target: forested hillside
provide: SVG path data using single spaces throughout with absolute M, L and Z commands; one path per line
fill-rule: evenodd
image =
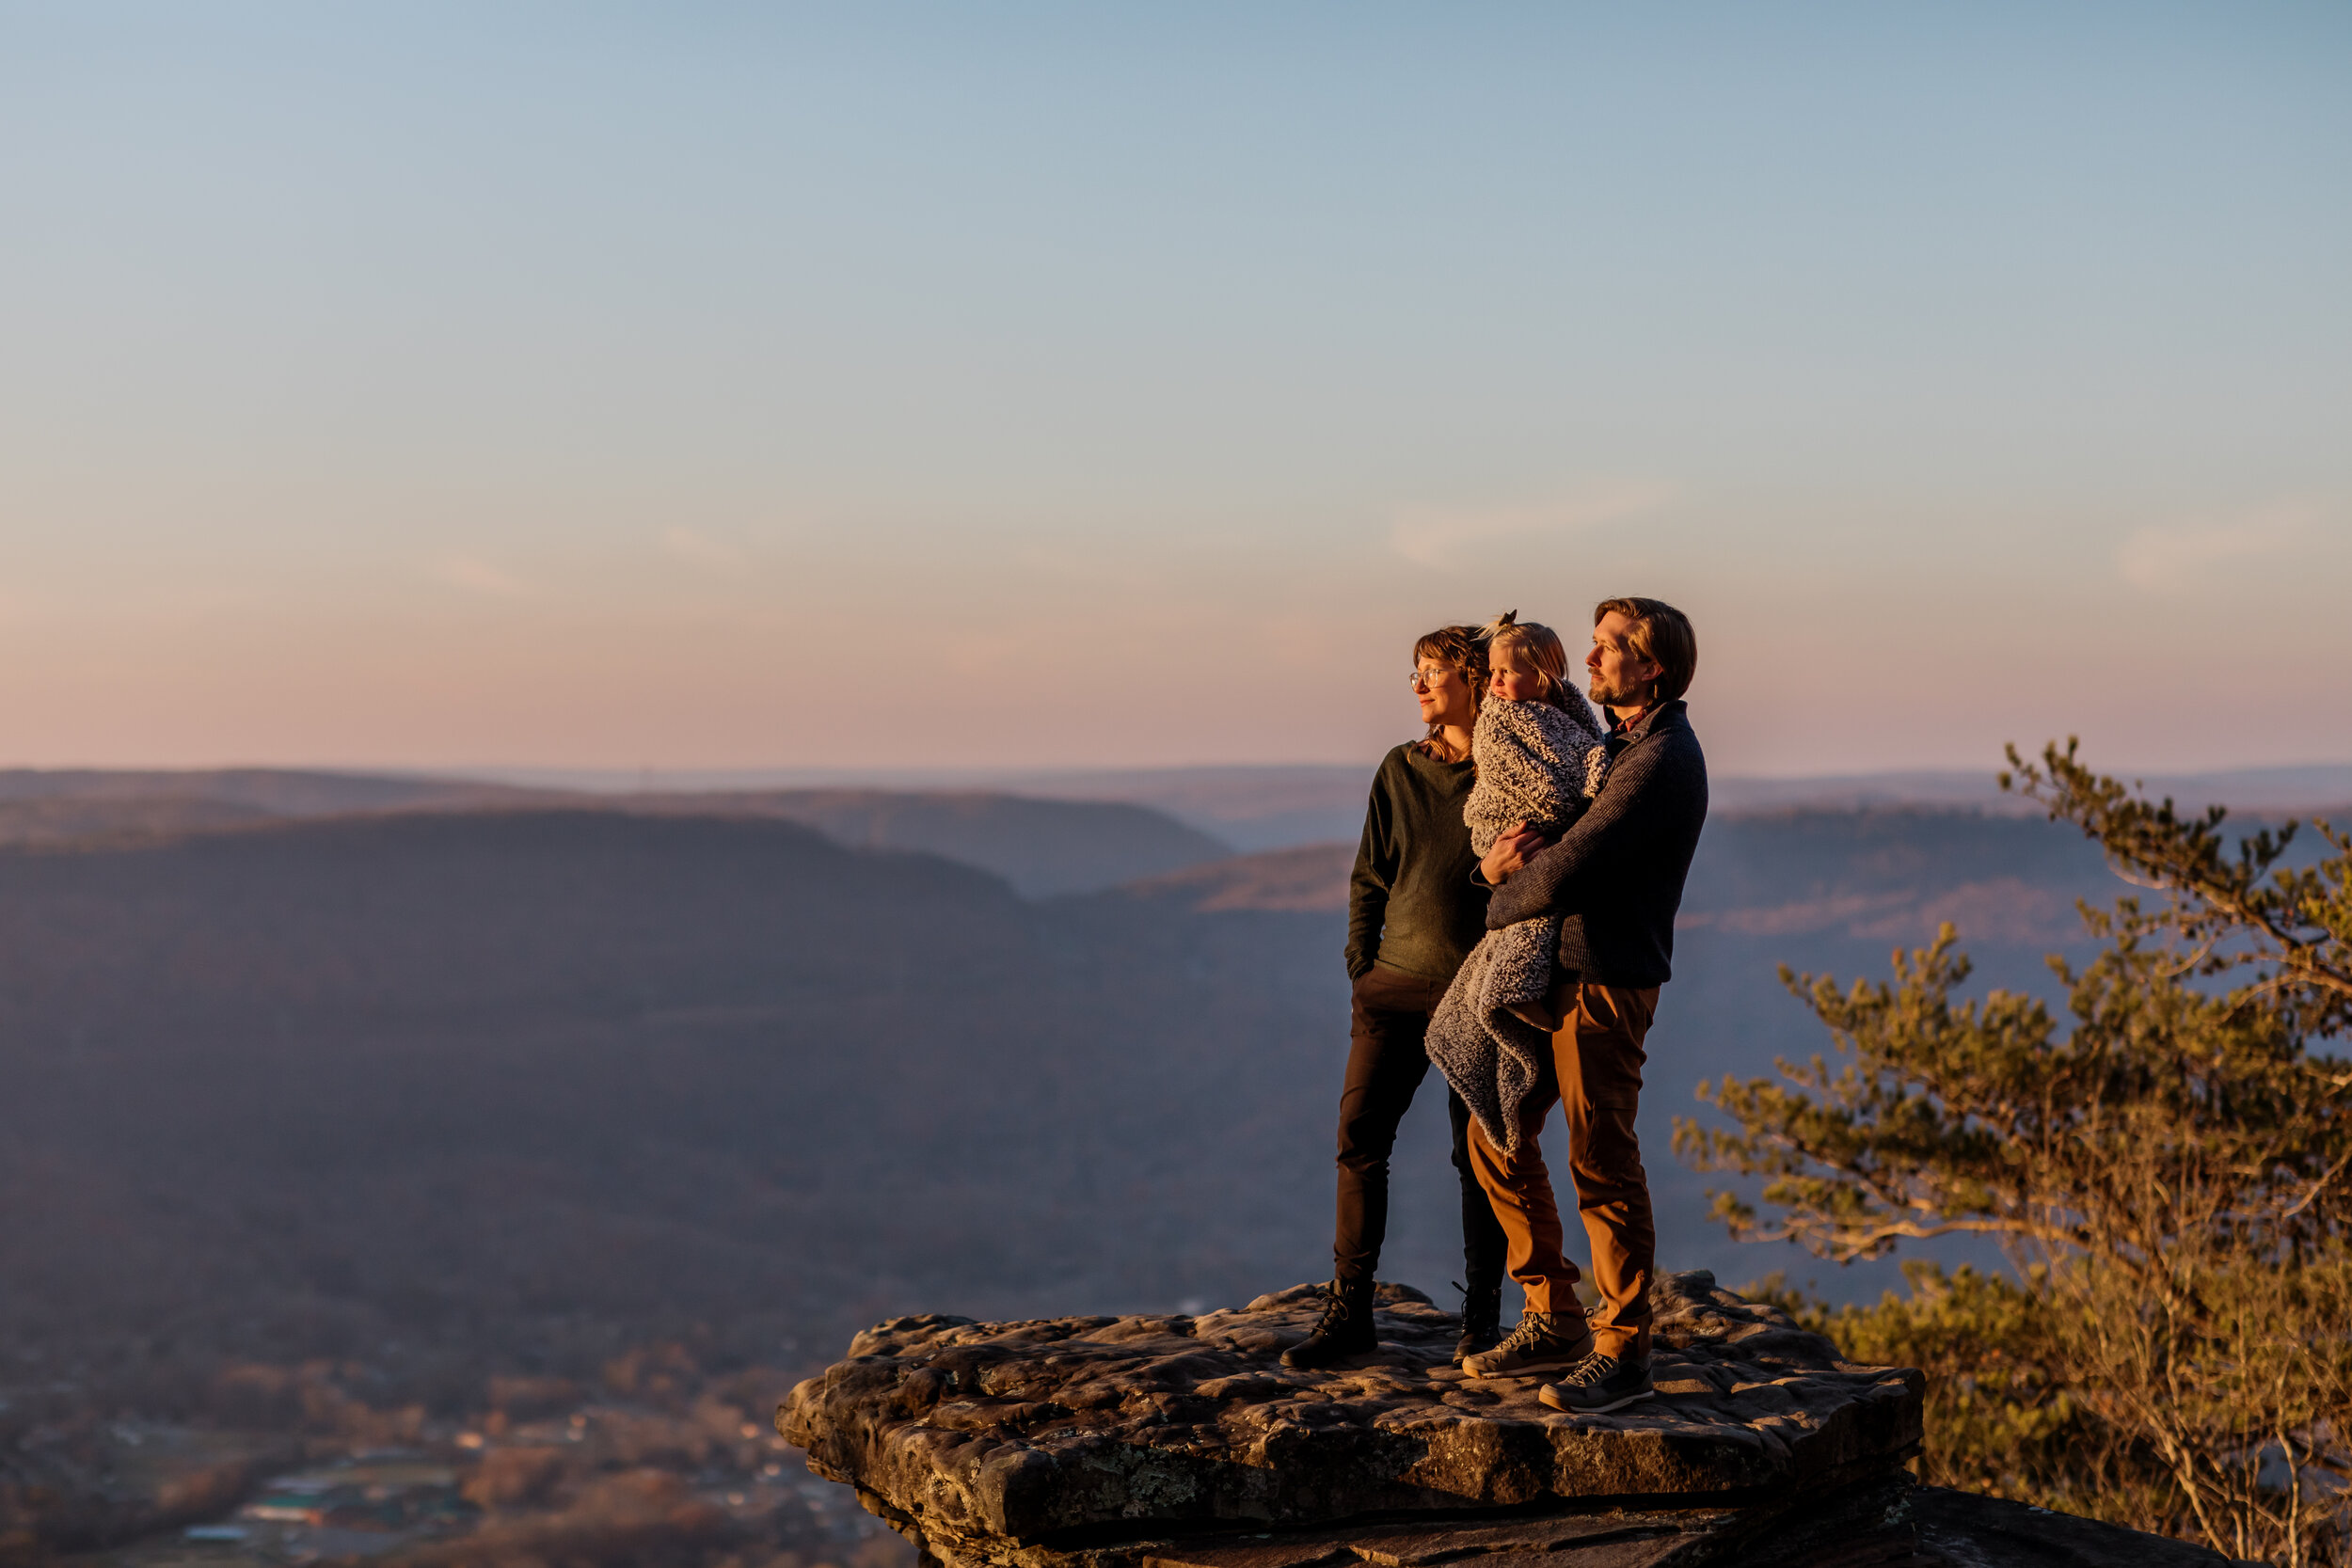
M 750 1353 L 791 1337 L 824 1344 L 877 1314 L 924 1306 L 1006 1311 L 1046 1300 L 1137 1307 L 1246 1294 L 1320 1267 L 1330 1099 L 1346 1025 L 1337 959 L 1343 849 L 1257 856 L 1097 896 L 1025 903 L 996 879 L 933 856 L 850 851 L 787 822 L 508 810 L 323 820 L 144 847 L 0 857 L 0 1149 L 17 1222 L 0 1241 L 16 1290 L 0 1307 L 20 1338 L 155 1330 L 159 1314 L 204 1339 L 317 1336 L 322 1350 L 398 1330 L 413 1345 L 448 1334 L 480 1354 L 548 1351 L 548 1318 L 609 1326 L 706 1323 Z M 1652 1056 L 1650 1111 L 1683 1110 L 1691 1081 L 1815 1043 L 1769 973 L 1780 958 L 1854 971 L 1956 916 L 1988 962 L 2030 984 L 2035 955 L 2068 937 L 2067 901 L 2103 876 L 2093 855 L 2031 820 L 1896 814 L 1727 820 L 1709 829 Z M 1442 1195 L 1408 1200 L 1397 1264 L 1431 1283 L 1447 1266 Z M 1711 1255 L 1724 1244 L 1705 1227 L 1677 1226 L 1675 1240 Z
M 1331 1119 L 1347 1024 L 1340 951 L 1348 847 L 1312 847 L 1195 865 L 1103 893 L 1025 900 L 999 877 L 934 854 L 854 848 L 770 816 L 667 810 L 500 808 L 324 816 L 0 854 L 0 1423 L 29 1443 L 103 1417 L 296 1433 L 341 1444 L 442 1440 L 509 1407 L 584 1410 L 581 1420 L 684 1420 L 652 1465 L 708 1466 L 707 1442 L 879 1317 L 927 1309 L 995 1317 L 1239 1302 L 1327 1268 Z M 1666 1263 L 1746 1279 L 1805 1259 L 1731 1243 L 1706 1217 L 1706 1180 L 1674 1164 L 1665 1133 L 1697 1080 L 1821 1048 L 1818 1028 L 1772 975 L 1777 961 L 1860 974 L 1957 917 L 1992 981 L 2040 985 L 2040 953 L 2070 937 L 2069 901 L 2109 879 L 2079 839 L 2025 818 L 1851 813 L 1718 819 L 1705 840 L 1651 1053 L 1645 1117 Z M 1397 1151 L 1397 1210 L 1385 1273 L 1438 1292 L 1458 1274 L 1453 1189 L 1434 1078 Z M 1884 1267 L 1820 1279 L 1832 1296 L 1876 1294 Z

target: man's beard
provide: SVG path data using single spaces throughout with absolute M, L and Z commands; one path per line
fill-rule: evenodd
M 1603 677 L 1596 673 L 1590 677 L 1588 690 L 1589 699 L 1597 705 L 1610 706 L 1635 706 L 1644 700 L 1640 693 L 1630 690 L 1617 690 L 1607 686 Z

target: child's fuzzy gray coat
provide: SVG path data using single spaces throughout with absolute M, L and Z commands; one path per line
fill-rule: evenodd
M 1550 917 L 1520 922 L 1486 934 L 1466 959 L 1431 1020 L 1425 1038 L 1428 1056 L 1466 1103 L 1494 1148 L 1517 1151 L 1519 1105 L 1536 1081 L 1549 1048 L 1549 1037 L 1507 1009 L 1544 995 L 1550 978 L 1560 920 Z M 1504 832 L 1522 821 L 1555 835 L 1577 818 L 1597 791 L 1607 761 L 1600 721 L 1581 697 L 1570 692 L 1567 711 L 1542 703 L 1490 700 L 1484 704 L 1473 734 L 1472 753 L 1478 776 L 1464 811 L 1474 851 L 1483 856 Z

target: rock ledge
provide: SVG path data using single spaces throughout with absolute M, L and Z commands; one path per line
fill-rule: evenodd
M 2217 1555 L 2175 1542 L 1915 1483 L 1901 1465 L 1919 1449 L 1923 1379 L 1915 1370 L 1846 1365 L 1829 1341 L 1692 1272 L 1662 1278 L 1656 1290 L 1655 1398 L 1607 1417 L 1570 1417 L 1539 1404 L 1537 1380 L 1470 1380 L 1448 1361 L 1457 1322 L 1408 1287 L 1379 1288 L 1380 1351 L 1349 1369 L 1294 1372 L 1277 1358 L 1314 1323 L 1321 1298 L 1307 1285 L 1202 1316 L 1083 1317 L 997 1324 L 938 1315 L 893 1320 L 857 1336 L 848 1359 L 793 1389 L 775 1423 L 819 1474 L 855 1487 L 864 1504 L 918 1543 L 928 1568 L 1688 1568 L 1729 1563 L 1777 1568 L 2220 1568 Z
M 949 1559 L 997 1558 L 1005 1542 L 1042 1543 L 1217 1525 L 1309 1525 L 1365 1516 L 1518 1509 L 1600 1498 L 1749 1501 L 1849 1480 L 1899 1464 L 1919 1443 L 1922 1379 L 1915 1371 L 1844 1365 L 1829 1341 L 1692 1272 L 1659 1283 L 1654 1399 L 1608 1417 L 1567 1417 L 1539 1404 L 1536 1380 L 1470 1380 L 1448 1362 L 1456 1322 L 1414 1290 L 1387 1284 L 1379 1293 L 1380 1351 L 1355 1368 L 1311 1372 L 1284 1370 L 1276 1357 L 1312 1325 L 1320 1298 L 1306 1285 L 1201 1317 L 1076 1318 L 987 1325 L 944 1316 L 893 1320 L 857 1337 L 848 1360 L 793 1389 L 776 1425 L 821 1474 L 851 1484 Z

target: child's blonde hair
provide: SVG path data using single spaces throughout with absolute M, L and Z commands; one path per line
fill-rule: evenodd
M 1541 624 L 1518 622 L 1515 609 L 1498 617 L 1485 628 L 1490 669 L 1494 655 L 1507 647 L 1518 651 L 1544 678 L 1544 689 L 1539 699 L 1564 710 L 1569 710 L 1566 687 L 1567 655 L 1563 641 L 1551 628 Z

